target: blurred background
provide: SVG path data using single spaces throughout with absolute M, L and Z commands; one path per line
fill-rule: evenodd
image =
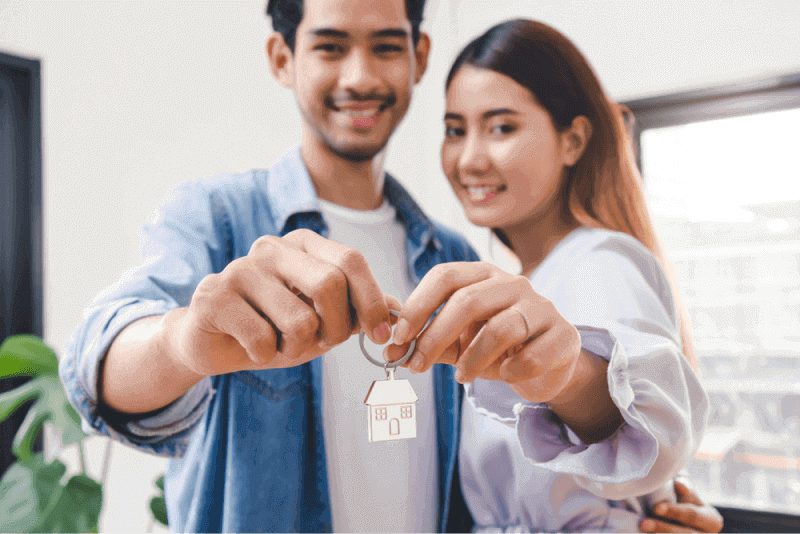
M 689 470 L 702 497 L 716 504 L 800 514 L 800 173 L 797 158 L 800 141 L 800 1 L 596 0 L 428 0 L 424 27 L 434 42 L 429 71 L 417 88 L 409 113 L 390 143 L 387 168 L 407 187 L 424 209 L 465 234 L 485 259 L 503 264 L 507 260 L 491 249 L 487 232 L 468 224 L 438 165 L 444 107 L 443 82 L 452 59 L 466 42 L 495 23 L 513 17 L 535 18 L 551 24 L 570 37 L 590 60 L 612 99 L 628 103 L 641 121 L 636 132 L 649 202 L 679 279 L 682 295 L 692 318 L 702 371 L 713 405 L 708 434 Z M 270 78 L 263 45 L 272 28 L 264 14 L 265 1 L 186 1 L 156 0 L 84 1 L 0 0 L 0 52 L 41 62 L 42 195 L 42 324 L 44 339 L 59 353 L 92 298 L 138 260 L 138 228 L 165 193 L 177 183 L 219 173 L 268 167 L 299 140 L 300 121 L 291 93 Z M 113 444 L 100 532 L 160 530 L 151 520 L 146 504 L 156 492 L 153 481 L 163 470 L 163 460 Z M 100 473 L 108 440 L 91 437 L 86 459 L 90 473 Z M 75 470 L 77 452 L 68 448 L 57 453 Z M 691 104 L 713 111 L 692 113 Z

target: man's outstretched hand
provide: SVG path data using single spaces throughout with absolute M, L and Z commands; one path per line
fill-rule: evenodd
M 719 533 L 723 526 L 723 519 L 720 513 L 712 506 L 704 502 L 684 483 L 676 479 L 674 485 L 678 501 L 674 503 L 664 501 L 657 503 L 654 509 L 654 514 L 659 517 L 644 518 L 640 523 L 640 529 L 644 532 L 688 533 L 693 532 Z M 673 522 L 663 521 L 658 518 L 668 519 Z

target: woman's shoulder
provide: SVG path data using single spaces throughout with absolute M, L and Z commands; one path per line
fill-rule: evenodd
M 643 288 L 656 295 L 666 305 L 672 305 L 671 290 L 664 269 L 651 251 L 635 238 L 624 233 L 606 229 L 581 227 L 565 237 L 531 277 L 531 281 L 537 291 L 546 296 L 566 295 L 573 298 L 578 295 L 601 294 L 609 298 L 613 296 L 621 297 L 626 293 L 639 293 Z

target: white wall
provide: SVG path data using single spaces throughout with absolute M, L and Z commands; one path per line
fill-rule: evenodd
M 219 172 L 266 168 L 299 139 L 299 120 L 291 94 L 270 78 L 262 47 L 270 26 L 263 14 L 264 1 L 69 1 L 1 0 L 0 5 L 0 51 L 42 59 L 43 89 L 45 261 L 45 337 L 54 347 L 62 347 L 92 297 L 138 259 L 138 227 L 168 188 L 179 182 Z M 431 65 L 407 117 L 392 141 L 387 167 L 409 188 L 421 205 L 447 223 L 464 231 L 482 253 L 486 253 L 486 233 L 468 224 L 440 172 L 438 160 L 444 107 L 443 82 L 449 63 L 461 45 L 496 21 L 519 16 L 538 18 L 561 29 L 585 52 L 612 96 L 621 100 L 800 71 L 800 1 L 731 1 L 663 0 L 658 2 L 567 0 L 429 0 L 426 25 L 434 38 Z M 163 460 L 114 446 L 102 531 L 143 531 L 148 525 L 147 500 L 153 492 L 151 482 L 163 468 Z M 99 472 L 106 440 L 94 438 L 89 451 L 91 472 Z

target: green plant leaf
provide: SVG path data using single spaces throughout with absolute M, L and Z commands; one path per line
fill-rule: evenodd
M 36 384 L 29 381 L 24 384 L 10 391 L 0 394 L 0 422 L 5 420 L 17 409 L 23 404 L 37 396 L 38 388 Z
M 151 499 L 150 504 L 150 509 L 155 519 L 164 525 L 168 526 L 166 507 L 164 496 L 164 475 L 161 475 L 155 482 L 156 487 L 159 489 L 159 495 Z
M 45 463 L 43 454 L 39 453 L 26 462 L 17 461 L 8 469 L 0 482 L 0 532 L 40 532 L 42 523 L 48 510 L 57 502 L 64 488 L 59 482 L 66 471 L 66 466 L 61 462 L 56 460 L 49 464 Z
M 19 376 L 33 376 L 50 373 L 57 374 L 58 368 L 58 360 L 54 352 L 38 336 L 28 335 L 15 335 L 7 338 L 0 346 L 0 378 Z
M 48 421 L 61 431 L 61 441 L 64 446 L 81 441 L 86 436 L 80 427 L 79 418 L 67 400 L 63 387 L 58 377 L 52 374 L 39 375 L 21 387 L 27 386 L 33 390 L 36 400 L 25 418 L 13 441 L 12 450 L 19 459 L 24 461 L 31 457 L 33 442 L 40 432 L 43 424 Z
M 164 525 L 168 527 L 168 523 L 166 509 L 165 500 L 163 496 L 158 496 L 152 498 L 150 502 L 150 509 L 155 519 Z
M 85 532 L 96 529 L 102 506 L 102 488 L 101 484 L 85 475 L 80 474 L 70 478 L 54 505 L 50 509 L 39 526 L 38 531 L 58 533 L 69 532 Z

